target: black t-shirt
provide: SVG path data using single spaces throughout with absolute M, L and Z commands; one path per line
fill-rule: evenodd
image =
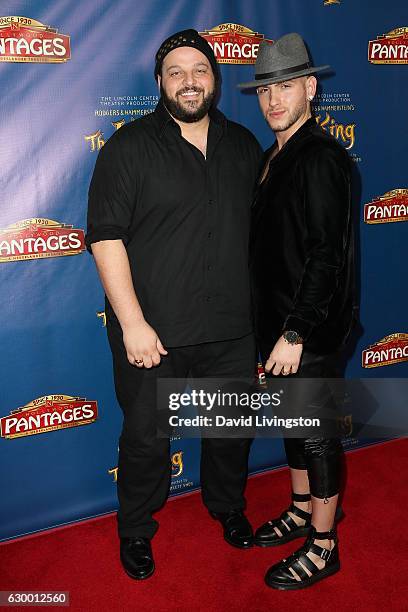
M 127 250 L 135 291 L 146 319 L 166 346 L 180 346 L 241 337 L 252 330 L 248 268 L 248 242 L 251 204 L 262 152 L 257 140 L 246 128 L 229 120 L 217 109 L 211 110 L 206 159 L 199 150 L 182 137 L 180 128 L 161 102 L 153 113 L 122 127 L 108 140 L 99 153 L 89 191 L 87 246 L 99 241 L 121 239 Z M 107 317 L 115 322 L 115 314 L 106 300 Z

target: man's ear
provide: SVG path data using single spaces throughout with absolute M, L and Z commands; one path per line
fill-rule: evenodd
M 157 83 L 159 91 L 160 91 L 161 80 L 161 76 L 159 74 L 157 77 Z
M 317 85 L 317 78 L 312 75 L 307 77 L 306 84 L 306 92 L 308 99 L 313 99 L 316 93 Z

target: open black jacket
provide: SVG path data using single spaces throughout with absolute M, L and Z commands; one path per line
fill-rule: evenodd
M 271 161 L 266 177 L 258 189 L 252 210 L 252 225 L 250 245 L 250 262 L 256 335 L 260 344 L 271 349 L 284 330 L 296 330 L 304 340 L 305 350 L 319 354 L 334 352 L 345 343 L 352 325 L 355 308 L 352 223 L 351 214 L 351 161 L 345 149 L 331 136 L 323 131 L 312 117 L 293 135 Z M 265 162 L 270 156 L 272 148 L 265 152 Z

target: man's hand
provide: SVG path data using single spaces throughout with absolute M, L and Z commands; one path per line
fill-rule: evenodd
M 287 375 L 296 373 L 298 369 L 303 349 L 303 344 L 292 345 L 284 340 L 283 336 L 281 336 L 275 345 L 265 365 L 265 371 L 268 372 L 272 371 L 273 376 L 281 374 Z
M 127 252 L 121 239 L 100 241 L 92 244 L 92 251 L 105 292 L 121 326 L 123 334 L 123 340 L 129 363 L 140 368 L 144 367 L 151 368 L 161 362 L 161 355 L 168 354 L 154 330 L 145 320 L 135 292 Z
M 159 338 L 153 329 L 144 319 L 129 326 L 123 327 L 123 340 L 127 353 L 127 357 L 130 364 L 135 365 L 140 368 L 144 367 L 149 368 L 159 365 L 161 359 L 161 355 L 166 355 L 169 353 L 164 348 Z

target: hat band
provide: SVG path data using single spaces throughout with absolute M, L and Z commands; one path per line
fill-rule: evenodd
M 275 71 L 267 73 L 257 74 L 255 76 L 255 80 L 260 80 L 278 77 L 283 76 L 288 74 L 292 74 L 302 70 L 310 68 L 311 66 L 310 62 L 308 62 L 303 64 L 289 68 Z

